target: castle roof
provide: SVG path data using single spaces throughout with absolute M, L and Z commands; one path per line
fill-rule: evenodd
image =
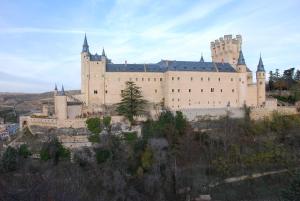
M 261 56 L 260 57 L 259 62 L 257 68 L 257 72 L 265 72 L 264 66 Z
M 209 72 L 236 72 L 236 70 L 228 63 L 216 63 L 212 62 L 186 61 L 171 61 L 163 60 L 155 64 L 116 64 L 108 63 L 106 67 L 106 71 L 109 72 L 156 72 L 177 71 L 188 71 Z
M 242 50 L 240 50 L 239 55 L 239 56 L 238 60 L 237 65 L 246 65 Z
M 85 52 L 89 53 L 89 46 L 87 40 L 86 34 L 85 34 L 83 46 L 82 52 Z

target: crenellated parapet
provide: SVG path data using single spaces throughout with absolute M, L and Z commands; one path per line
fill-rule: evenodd
M 220 38 L 214 41 L 212 41 L 210 45 L 211 49 L 212 60 L 213 62 L 228 63 L 232 64 L 234 67 L 237 63 L 237 60 L 239 56 L 239 52 L 241 49 L 242 41 L 242 37 L 241 35 L 237 35 L 234 39 L 232 35 L 224 35 L 224 37 L 220 37 Z

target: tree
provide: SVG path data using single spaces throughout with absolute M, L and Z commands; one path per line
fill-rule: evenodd
M 29 151 L 27 144 L 26 146 L 26 144 L 22 144 L 19 148 L 18 153 L 19 155 L 25 158 L 26 158 L 31 155 L 30 149 Z
M 128 119 L 130 123 L 130 127 L 131 127 L 134 121 L 134 117 L 138 115 L 144 114 L 144 109 L 146 102 L 147 101 L 143 99 L 142 93 L 140 89 L 134 82 L 130 81 L 126 82 L 126 87 L 125 89 L 121 91 L 121 102 L 117 104 L 117 108 L 116 110 L 119 114 L 124 116 Z
M 300 82 L 300 70 L 297 70 L 295 74 L 294 79 L 295 81 Z
M 273 71 L 270 71 L 269 74 L 269 89 L 271 92 L 274 88 L 274 75 Z
M 12 147 L 9 146 L 4 153 L 2 157 L 1 164 L 4 171 L 13 171 L 17 169 L 17 165 L 18 153 L 16 149 Z
M 111 117 L 109 116 L 104 116 L 103 119 L 103 124 L 105 128 L 109 129 L 109 128 L 111 124 Z
M 55 165 L 62 159 L 70 159 L 70 152 L 68 149 L 64 148 L 62 144 L 61 144 L 56 137 L 49 142 L 44 143 L 42 148 L 40 152 L 40 156 L 41 160 L 46 161 L 52 159 Z

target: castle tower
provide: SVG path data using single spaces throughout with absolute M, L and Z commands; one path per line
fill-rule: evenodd
M 82 49 L 81 56 L 81 93 L 84 94 L 85 94 L 88 89 L 87 88 L 87 82 L 89 75 L 89 63 L 90 57 L 89 46 L 87 40 L 86 33 L 85 35 Z
M 57 119 L 60 120 L 66 120 L 67 118 L 67 97 L 64 90 L 64 87 L 62 86 L 61 92 L 58 93 L 55 97 L 55 114 Z
M 215 41 L 211 42 L 211 51 L 212 61 L 218 63 L 228 63 L 232 65 L 235 68 L 237 64 L 237 60 L 239 56 L 239 51 L 240 53 L 242 43 L 242 39 L 241 35 L 236 35 L 236 38 L 232 38 L 232 35 L 225 35 L 224 38 L 222 37 Z
M 261 56 L 260 57 L 259 62 L 257 68 L 256 74 L 257 86 L 257 102 L 258 106 L 263 106 L 265 102 L 266 97 L 265 92 L 265 71 L 263 63 Z
M 237 61 L 236 68 L 238 75 L 237 86 L 238 84 L 237 90 L 238 88 L 239 106 L 242 107 L 245 103 L 246 105 L 247 93 L 247 68 L 245 60 L 243 54 L 242 50 L 239 51 L 239 56 Z

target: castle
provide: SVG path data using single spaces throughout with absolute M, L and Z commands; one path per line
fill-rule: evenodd
M 59 92 L 55 86 L 54 99 L 54 105 L 55 111 L 53 115 L 49 115 L 49 109 L 45 105 L 42 113 L 34 117 L 42 116 L 47 118 L 35 118 L 23 117 L 22 121 L 26 123 L 49 126 L 64 127 L 80 127 L 84 126 L 83 117 L 87 114 L 97 112 L 102 112 L 108 107 L 112 106 L 121 100 L 121 92 L 125 87 L 126 81 L 131 81 L 140 87 L 144 98 L 151 104 L 147 108 L 152 111 L 157 106 L 162 105 L 172 111 L 181 110 L 191 120 L 200 115 L 216 111 L 224 111 L 230 109 L 239 109 L 246 105 L 255 108 L 263 108 L 276 103 L 266 101 L 265 86 L 266 75 L 262 59 L 260 56 L 256 72 L 256 83 L 254 82 L 251 70 L 247 67 L 242 50 L 242 38 L 240 34 L 234 38 L 230 35 L 226 35 L 210 43 L 212 62 L 205 62 L 202 55 L 199 61 L 162 60 L 156 63 L 146 64 L 130 64 L 126 62 L 119 64 L 113 63 L 107 56 L 103 48 L 102 55 L 90 53 L 86 35 L 85 34 L 81 55 L 81 94 L 72 96 L 66 94 L 63 88 Z
M 151 64 L 127 64 L 127 62 L 120 64 L 114 64 L 106 55 L 104 49 L 101 55 L 96 54 L 94 55 L 89 52 L 89 46 L 85 35 L 81 57 L 81 86 L 82 100 L 86 106 L 99 109 L 104 105 L 110 105 L 120 102 L 120 91 L 124 89 L 126 81 L 134 81 L 141 89 L 145 99 L 154 104 L 163 102 L 164 105 L 171 110 L 191 109 L 202 108 L 223 108 L 228 106 L 233 107 L 241 107 L 245 104 L 249 106 L 263 106 L 265 103 L 265 72 L 263 63 L 260 57 L 256 73 L 256 85 L 252 79 L 252 73 L 247 66 L 241 49 L 242 39 L 238 34 L 235 39 L 230 35 L 225 35 L 224 37 L 211 43 L 212 62 L 205 62 L 202 56 L 199 61 L 189 61 L 161 60 L 160 62 Z

